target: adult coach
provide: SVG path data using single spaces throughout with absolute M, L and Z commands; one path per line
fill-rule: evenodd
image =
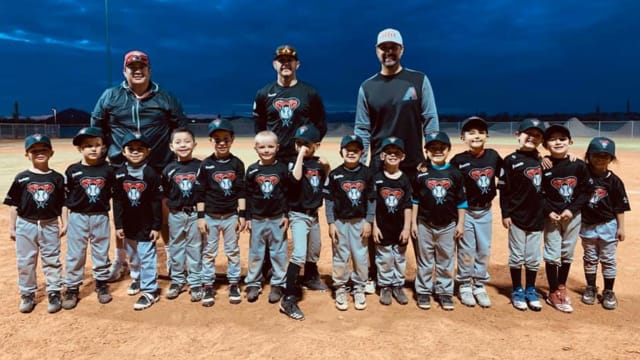
M 381 65 L 380 71 L 363 82 L 359 89 L 357 100 L 354 133 L 363 139 L 364 153 L 361 162 L 366 163 L 368 158 L 370 167 L 376 171 L 383 169 L 380 157 L 382 140 L 391 136 L 401 138 L 405 145 L 405 159 L 400 163 L 400 168 L 411 180 L 416 176 L 418 164 L 424 160 L 422 144 L 426 134 L 439 130 L 439 122 L 433 93 L 430 82 L 426 75 L 420 72 L 404 68 L 400 62 L 404 49 L 402 36 L 398 30 L 389 28 L 381 31 L 377 36 L 376 53 Z M 371 240 L 369 246 L 370 263 L 369 274 L 371 279 L 376 279 L 375 259 L 373 255 L 376 251 Z M 375 283 L 369 280 L 365 289 L 367 293 L 375 293 Z
M 290 45 L 282 45 L 276 48 L 272 64 L 277 76 L 276 81 L 269 83 L 258 91 L 254 100 L 253 113 L 256 133 L 266 130 L 271 130 L 278 136 L 279 148 L 277 155 L 278 160 L 292 167 L 298 154 L 295 147 L 294 136 L 298 128 L 304 125 L 312 124 L 320 133 L 320 139 L 324 138 L 327 131 L 326 114 L 321 97 L 313 86 L 298 79 L 296 74 L 300 64 L 296 49 Z M 317 266 L 315 262 L 309 262 L 305 267 L 305 276 L 309 276 L 309 273 L 317 273 Z M 267 248 L 262 272 L 264 276 L 268 278 L 269 266 L 269 252 Z M 317 280 L 312 290 L 323 290 L 327 289 Z M 319 253 L 311 257 L 318 259 Z M 320 245 L 314 248 L 320 249 Z
M 104 133 L 107 146 L 107 155 L 111 163 L 116 166 L 121 166 L 125 161 L 122 152 L 122 141 L 126 134 L 133 132 L 139 132 L 147 138 L 152 146 L 148 161 L 148 165 L 152 167 L 159 173 L 172 160 L 173 155 L 169 148 L 171 132 L 177 127 L 187 127 L 187 121 L 180 103 L 175 97 L 151 81 L 151 70 L 149 56 L 141 51 L 135 50 L 124 54 L 123 73 L 125 80 L 119 85 L 105 90 L 97 102 L 91 116 L 91 126 L 102 128 Z M 126 257 L 122 239 L 116 239 L 116 257 L 111 270 L 111 280 L 118 279 L 122 272 Z M 163 224 L 163 240 L 168 243 L 168 233 Z M 163 215 L 165 220 L 169 210 L 163 205 Z
M 375 169 L 381 169 L 380 148 L 383 139 L 394 136 L 403 140 L 406 150 L 406 158 L 401 164 L 401 170 L 411 178 L 416 174 L 416 167 L 424 158 L 422 146 L 425 134 L 439 130 L 439 122 L 433 93 L 429 79 L 424 73 L 404 68 L 400 62 L 404 49 L 402 36 L 398 30 L 388 28 L 382 31 L 377 35 L 376 54 L 381 64 L 380 72 L 369 78 L 361 84 L 358 94 L 354 132 L 364 140 L 364 155 L 361 161 L 366 163 L 370 151 L 370 166 Z

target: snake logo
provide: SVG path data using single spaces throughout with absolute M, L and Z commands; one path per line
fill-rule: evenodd
M 137 206 L 140 204 L 141 197 L 143 193 L 147 187 L 146 183 L 141 181 L 134 181 L 128 180 L 123 182 L 123 188 L 129 200 L 132 207 Z
M 28 184 L 27 188 L 28 192 L 32 194 L 33 200 L 36 202 L 37 208 L 45 208 L 50 197 L 54 190 L 55 186 L 51 183 L 39 183 L 36 182 Z
M 102 177 L 83 177 L 79 182 L 89 199 L 89 203 L 94 203 L 98 201 L 102 190 L 106 182 L 106 180 Z

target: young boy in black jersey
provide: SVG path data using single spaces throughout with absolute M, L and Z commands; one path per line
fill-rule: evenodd
M 186 283 L 190 289 L 192 303 L 200 301 L 202 296 L 201 261 L 201 252 L 202 238 L 198 230 L 197 223 L 195 191 L 197 174 L 201 161 L 193 157 L 193 151 L 197 144 L 193 132 L 187 128 L 178 128 L 173 131 L 171 136 L 170 149 L 174 152 L 176 159 L 167 165 L 162 171 L 163 187 L 169 210 L 168 220 L 169 236 L 169 260 L 170 266 L 171 284 L 166 294 L 167 299 L 176 299 L 182 291 Z M 187 270 L 187 275 L 185 278 L 185 270 Z
M 196 191 L 198 218 L 198 226 L 200 233 L 207 238 L 203 244 L 202 267 L 203 294 L 202 305 L 208 307 L 213 306 L 215 302 L 213 287 L 216 275 L 215 262 L 218 252 L 219 241 L 221 233 L 228 262 L 227 277 L 229 284 L 229 303 L 238 305 L 241 301 L 239 285 L 241 279 L 240 252 L 238 241 L 238 233 L 245 229 L 246 210 L 244 178 L 245 174 L 244 162 L 230 152 L 234 139 L 234 129 L 230 122 L 224 119 L 215 119 L 208 126 L 210 140 L 214 147 L 214 153 L 202 161 L 199 171 Z
M 364 310 L 366 306 L 365 287 L 368 276 L 368 239 L 371 234 L 372 225 L 375 215 L 375 193 L 372 173 L 368 167 L 360 163 L 364 148 L 362 139 L 356 135 L 348 135 L 342 138 L 340 146 L 340 153 L 344 162 L 330 172 L 327 182 L 324 188 L 326 217 L 329 225 L 329 235 L 332 240 L 333 248 L 333 271 L 332 278 L 336 289 L 335 298 L 336 309 L 343 311 L 348 309 L 346 283 L 351 279 L 353 286 L 354 307 L 358 310 Z M 349 270 L 349 263 L 350 257 L 352 261 L 353 271 Z
M 567 281 L 581 224 L 581 208 L 589 201 L 590 191 L 588 170 L 585 163 L 578 159 L 572 160 L 569 155 L 569 147 L 573 143 L 569 129 L 561 125 L 556 124 L 548 127 L 545 132 L 543 145 L 550 153 L 551 168 L 543 170 L 542 187 L 545 194 L 544 214 L 546 218 L 544 232 L 544 244 L 543 257 L 545 264 L 545 270 L 549 286 L 549 292 L 546 299 L 547 303 L 559 311 L 570 313 L 573 309 L 566 286 Z
M 374 175 L 376 202 L 376 216 L 374 220 L 372 236 L 375 243 L 375 259 L 377 270 L 378 285 L 380 289 L 379 301 L 384 305 L 390 305 L 393 297 L 400 304 L 405 305 L 409 302 L 403 289 L 405 283 L 406 255 L 407 244 L 411 236 L 410 230 L 411 222 L 411 205 L 412 190 L 410 180 L 406 174 L 400 170 L 400 164 L 405 158 L 403 141 L 396 137 L 389 137 L 382 140 L 380 157 L 383 163 L 383 169 Z
M 60 238 L 66 231 L 66 219 L 61 217 L 65 196 L 63 176 L 49 167 L 49 160 L 54 154 L 50 140 L 46 135 L 34 134 L 25 138 L 25 156 L 32 163 L 28 169 L 17 174 L 4 200 L 4 204 L 10 205 L 9 227 L 10 239 L 15 241 L 18 272 L 18 282 L 21 300 L 18 310 L 22 313 L 30 313 L 35 308 L 35 295 L 37 290 L 36 267 L 39 254 L 45 276 L 46 290 L 48 294 L 48 313 L 55 313 L 61 309 L 62 267 L 60 260 Z
M 271 288 L 269 296 L 269 303 L 277 303 L 282 298 L 285 281 L 285 273 L 287 250 L 287 243 L 284 237 L 284 233 L 289 223 L 287 211 L 288 207 L 286 198 L 288 179 L 288 165 L 276 159 L 278 148 L 278 139 L 275 133 L 267 130 L 259 132 L 255 137 L 255 149 L 260 159 L 248 167 L 245 176 L 247 216 L 246 227 L 251 233 L 247 275 L 245 279 L 247 301 L 255 302 L 261 292 L 264 279 L 261 271 L 265 257 L 265 249 L 268 242 L 270 265 L 272 272 L 270 282 Z
M 93 266 L 93 273 L 98 300 L 102 304 L 108 303 L 112 300 L 107 283 L 109 276 L 110 219 L 108 214 L 114 186 L 114 169 L 102 158 L 102 150 L 104 143 L 102 130 L 94 127 L 87 127 L 81 129 L 73 139 L 73 144 L 82 155 L 82 160 L 69 166 L 65 172 L 67 197 L 65 204 L 68 211 L 63 211 L 63 216 L 68 218 L 65 286 L 66 290 L 62 304 L 63 309 L 70 310 L 75 308 L 79 299 L 79 288 L 83 281 L 87 248 L 90 242 L 91 259 Z
M 428 133 L 425 139 L 425 151 L 427 160 L 420 166 L 413 184 L 412 234 L 416 256 L 417 270 L 415 286 L 418 307 L 425 310 L 431 307 L 430 298 L 433 293 L 443 310 L 450 311 L 454 309 L 453 295 L 454 291 L 455 242 L 463 237 L 465 212 L 467 207 L 463 176 L 446 161 L 451 148 L 450 138 L 443 132 Z
M 132 282 L 128 290 L 128 295 L 135 295 L 137 291 L 143 293 L 134 305 L 134 310 L 142 310 L 150 307 L 159 300 L 157 277 L 157 261 L 156 242 L 160 236 L 160 232 L 162 220 L 162 202 L 163 192 L 160 175 L 146 163 L 151 146 L 148 140 L 139 133 L 128 133 L 123 139 L 123 148 L 122 153 L 127 160 L 125 164 L 116 170 L 114 191 L 113 212 L 116 236 L 124 240 L 125 249 L 130 260 L 130 273 Z
M 491 279 L 488 272 L 492 239 L 492 225 L 493 219 L 491 207 L 496 194 L 496 181 L 502 168 L 503 161 L 499 154 L 493 149 L 485 148 L 485 144 L 489 136 L 487 123 L 482 118 L 473 116 L 464 120 L 461 127 L 461 140 L 467 145 L 468 149 L 453 156 L 450 162 L 464 177 L 468 207 L 465 214 L 464 229 L 464 235 L 457 245 L 457 266 L 456 281 L 459 285 L 458 293 L 462 304 L 471 307 L 477 303 L 480 307 L 486 308 L 492 305 L 484 285 Z
M 499 180 L 500 202 L 503 226 L 508 230 L 509 254 L 509 266 L 513 289 L 511 296 L 512 304 L 517 310 L 524 311 L 528 308 L 534 311 L 540 311 L 542 307 L 535 286 L 536 278 L 541 259 L 541 249 L 542 232 L 544 228 L 544 196 L 542 188 L 542 170 L 540 156 L 538 148 L 542 142 L 546 127 L 540 120 L 534 118 L 522 120 L 515 135 L 520 147 L 514 152 L 504 158 L 504 171 Z M 526 288 L 522 289 L 522 266 L 525 266 L 525 280 Z
M 616 296 L 613 290 L 617 272 L 617 264 L 616 255 L 619 244 L 626 238 L 624 213 L 630 211 L 630 205 L 624 184 L 620 178 L 609 169 L 610 162 L 616 161 L 614 140 L 604 137 L 594 137 L 589 144 L 585 156 L 585 161 L 588 166 L 590 178 L 589 182 L 592 187 L 592 192 L 589 202 L 582 208 L 582 222 L 580 232 L 584 254 L 584 270 L 586 281 L 586 287 L 581 299 L 584 304 L 591 305 L 595 304 L 598 297 L 604 309 L 611 310 L 616 309 L 618 304 Z M 598 264 L 600 262 L 604 285 L 604 290 L 599 298 L 596 284 L 596 279 Z

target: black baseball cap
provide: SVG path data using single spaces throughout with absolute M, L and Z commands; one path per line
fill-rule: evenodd
M 80 129 L 78 133 L 73 137 L 72 144 L 75 146 L 79 146 L 84 138 L 93 137 L 103 138 L 103 133 L 101 129 L 100 128 L 92 127 L 87 127 Z
M 462 122 L 461 129 L 461 135 L 463 135 L 465 131 L 467 131 L 472 128 L 484 130 L 488 133 L 488 125 L 484 119 L 480 117 L 476 116 L 471 116 L 466 119 Z
M 125 135 L 123 139 L 122 146 L 123 148 L 132 142 L 137 141 L 141 142 L 145 147 L 150 148 L 151 148 L 150 142 L 149 141 L 145 136 L 138 132 L 130 132 Z
M 540 120 L 536 118 L 529 118 L 522 120 L 519 125 L 518 132 L 524 132 L 529 129 L 534 128 L 540 130 L 544 135 L 546 128 L 546 127 L 544 123 Z
M 552 133 L 557 132 L 559 132 L 566 135 L 570 140 L 571 138 L 571 134 L 569 129 L 563 125 L 559 124 L 551 124 L 544 132 L 544 141 L 548 140 Z
M 340 144 L 340 149 L 344 148 L 348 145 L 352 143 L 355 143 L 359 145 L 361 149 L 364 149 L 364 146 L 362 138 L 360 136 L 352 134 L 353 135 L 347 135 L 342 138 Z
M 293 46 L 289 45 L 282 45 L 278 47 L 277 47 L 275 51 L 274 60 L 275 60 L 282 56 L 290 56 L 298 60 L 297 51 Z
M 394 146 L 398 148 L 404 153 L 405 151 L 404 144 L 403 140 L 397 137 L 388 137 L 383 140 L 381 146 L 381 151 L 384 152 L 385 148 L 389 146 Z
M 218 130 L 224 130 L 230 132 L 233 136 L 234 132 L 234 129 L 230 121 L 225 119 L 216 119 L 209 123 L 208 128 L 208 134 L 210 137 L 214 131 Z
M 308 124 L 299 127 L 296 131 L 293 138 L 295 140 L 299 140 L 308 143 L 317 143 L 321 141 L 320 133 L 316 127 L 310 124 Z
M 591 140 L 588 146 L 587 150 L 587 154 L 590 155 L 598 153 L 605 153 L 609 154 L 613 158 L 615 158 L 615 142 L 609 138 L 605 137 L 596 137 Z
M 27 136 L 25 139 L 25 151 L 28 151 L 33 146 L 37 144 L 42 144 L 46 146 L 51 149 L 52 149 L 52 145 L 49 137 L 48 136 L 41 134 L 38 133 Z
M 425 137 L 425 147 L 426 147 L 432 142 L 438 141 L 446 145 L 451 146 L 450 138 L 449 137 L 445 132 L 441 132 L 437 131 L 438 132 L 434 132 L 428 133 Z

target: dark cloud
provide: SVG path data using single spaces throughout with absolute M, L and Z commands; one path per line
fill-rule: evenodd
M 151 57 L 154 79 L 179 97 L 189 113 L 248 113 L 256 89 L 275 78 L 271 65 L 272 50 L 279 44 L 290 43 L 298 48 L 302 63 L 298 76 L 318 87 L 330 110 L 353 110 L 359 83 L 379 70 L 373 47 L 376 33 L 386 27 L 396 27 L 403 33 L 406 48 L 403 65 L 428 73 L 435 91 L 440 112 L 520 112 L 591 111 L 599 104 L 603 111 L 623 110 L 627 98 L 634 104 L 640 103 L 640 96 L 635 88 L 640 79 L 638 70 L 640 25 L 635 19 L 640 3 L 632 0 L 610 1 L 545 0 L 525 3 L 514 0 L 472 1 L 403 1 L 336 2 L 320 1 L 297 2 L 281 0 L 262 2 L 243 0 L 201 1 L 169 0 L 110 0 L 109 4 L 110 64 L 111 83 L 122 81 L 122 53 L 135 48 L 148 52 Z M 0 3 L 3 21 L 0 25 L 0 77 L 5 85 L 0 91 L 0 115 L 10 114 L 17 99 L 24 114 L 47 113 L 52 106 L 91 109 L 108 82 L 104 1 L 28 1 Z

